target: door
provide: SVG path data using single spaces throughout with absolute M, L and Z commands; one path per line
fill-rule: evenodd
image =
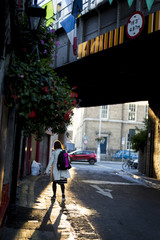
M 100 150 L 101 154 L 106 154 L 107 144 L 107 137 L 104 137 L 104 141 L 100 144 Z
M 50 136 L 46 134 L 45 134 L 42 141 L 40 142 L 39 151 L 39 163 L 41 163 L 42 168 L 42 172 L 44 171 L 47 165 L 49 154 L 49 138 Z

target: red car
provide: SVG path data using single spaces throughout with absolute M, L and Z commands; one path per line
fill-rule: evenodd
M 87 161 L 92 165 L 94 165 L 97 160 L 97 157 L 95 153 L 94 152 L 85 150 L 86 151 L 77 150 L 75 151 L 74 151 L 68 154 L 70 158 L 71 162 L 77 161 L 81 161 L 83 162 Z

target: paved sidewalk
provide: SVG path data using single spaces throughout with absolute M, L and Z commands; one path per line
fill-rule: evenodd
M 129 175 L 133 178 L 137 180 L 146 184 L 147 186 L 152 187 L 156 189 L 160 190 L 160 180 L 158 180 L 154 178 L 147 177 L 147 176 L 139 172 L 138 169 L 133 169 L 123 170 L 122 167 L 122 163 L 124 162 L 108 161 L 102 161 L 95 164 L 99 165 L 103 165 L 110 166 L 114 169 L 119 170 L 117 171 L 122 171 Z
M 10 209 L 8 213 L 7 219 L 4 225 L 2 232 L 2 236 L 1 240 L 30 240 L 28 239 L 37 240 L 66 240 L 73 239 L 77 240 L 84 239 L 100 240 L 100 239 L 94 228 L 90 223 L 85 215 L 82 211 L 82 206 L 80 209 L 71 193 L 66 193 L 67 200 L 66 203 L 62 202 L 62 198 L 60 188 L 58 185 L 57 193 L 57 197 L 55 201 L 51 200 L 52 194 L 52 183 L 49 182 L 49 177 L 45 176 L 28 176 L 23 180 L 21 181 L 18 187 L 18 190 L 16 206 L 14 209 Z
M 25 240 L 29 239 L 36 240 L 49 240 L 68 239 L 72 233 L 71 227 L 67 225 L 65 227 L 61 225 L 66 223 L 62 212 L 62 208 L 57 201 L 51 201 L 52 193 L 52 186 L 49 181 L 49 177 L 45 176 L 28 176 L 22 181 L 20 183 L 18 187 L 17 201 L 14 209 L 9 209 L 7 219 L 2 231 L 2 240 Z M 63 223 L 60 222 L 63 221 Z
M 147 186 L 160 190 L 160 180 L 158 180 L 154 178 L 147 177 L 147 176 L 138 172 L 138 169 L 137 171 L 133 172 L 135 171 L 127 171 L 126 170 L 127 174 L 131 175 L 134 179 L 138 180 L 146 184 Z

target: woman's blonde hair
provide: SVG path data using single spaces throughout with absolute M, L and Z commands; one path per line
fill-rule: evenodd
M 57 149 L 63 149 L 63 147 L 62 143 L 58 140 L 57 139 L 54 143 L 54 150 Z

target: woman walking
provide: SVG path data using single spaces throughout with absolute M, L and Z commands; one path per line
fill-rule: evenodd
M 51 175 L 51 177 L 53 181 L 53 194 L 54 194 L 52 198 L 53 198 L 54 201 L 56 199 L 56 195 L 57 185 L 58 183 L 61 187 L 62 195 L 62 201 L 65 201 L 65 184 L 67 183 L 67 179 L 71 177 L 70 176 L 69 170 L 58 170 L 57 165 L 58 158 L 59 154 L 62 150 L 62 145 L 60 141 L 56 140 L 54 144 L 54 150 L 51 157 L 48 165 L 46 169 L 46 171 L 47 175 L 50 171 Z M 53 177 L 52 175 L 53 172 Z

